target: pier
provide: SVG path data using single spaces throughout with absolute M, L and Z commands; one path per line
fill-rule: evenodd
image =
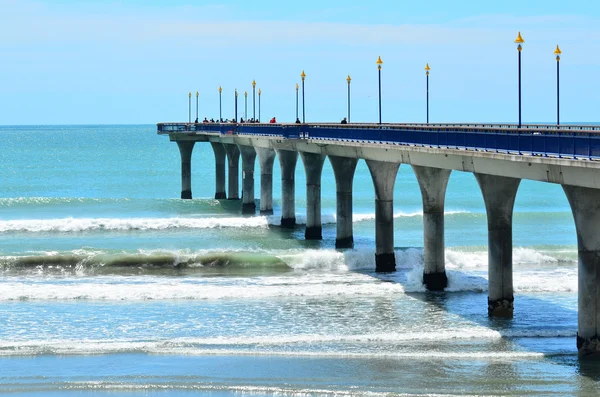
M 567 125 L 433 124 L 349 124 L 315 123 L 306 124 L 210 123 L 158 123 L 158 134 L 167 136 L 178 145 L 181 155 L 182 199 L 192 199 L 191 183 L 192 173 L 191 155 L 196 142 L 210 142 L 215 155 L 215 199 L 239 199 L 239 159 L 242 159 L 242 211 L 246 214 L 272 214 L 272 167 L 277 156 L 281 170 L 282 204 L 281 227 L 287 228 L 295 226 L 295 171 L 299 156 L 306 174 L 307 209 L 305 239 L 321 239 L 321 173 L 325 159 L 331 162 L 336 182 L 336 248 L 353 248 L 352 189 L 355 168 L 360 159 L 365 160 L 372 177 L 375 195 L 375 270 L 379 272 L 395 272 L 393 213 L 393 192 L 398 168 L 403 165 L 411 166 L 417 178 L 423 199 L 424 263 L 423 282 L 429 290 L 443 290 L 447 285 L 444 252 L 444 206 L 446 187 L 453 170 L 474 173 L 484 199 L 488 223 L 488 312 L 490 316 L 512 316 L 514 305 L 512 270 L 512 219 L 514 202 L 521 179 L 561 184 L 570 204 L 576 226 L 578 245 L 578 328 L 577 345 L 581 355 L 600 355 L 600 235 L 597 231 L 600 225 L 600 126 Z M 255 209 L 254 172 L 256 157 L 260 167 L 260 210 Z M 227 194 L 225 184 L 226 170 L 228 174 Z

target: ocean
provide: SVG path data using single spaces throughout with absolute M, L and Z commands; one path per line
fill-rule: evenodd
M 422 286 L 423 232 L 420 190 L 410 165 L 401 165 L 395 188 L 395 247 L 398 272 L 391 274 L 374 273 L 374 190 L 366 164 L 360 160 L 354 182 L 354 250 L 335 250 L 335 182 L 330 164 L 326 160 L 322 180 L 323 241 L 304 241 L 305 177 L 300 159 L 296 171 L 296 204 L 298 227 L 289 231 L 278 227 L 281 210 L 280 174 L 277 159 L 274 168 L 274 216 L 242 216 L 240 201 L 214 200 L 214 158 L 209 144 L 197 143 L 192 156 L 192 200 L 180 200 L 181 182 L 178 146 L 156 133 L 156 125 L 92 126 L 2 126 L 1 134 L 0 164 L 0 393 L 47 396 L 80 395 L 144 395 L 361 396 L 465 395 L 560 395 L 597 396 L 600 392 L 600 364 L 577 357 L 577 255 L 574 223 L 565 195 L 558 185 L 523 180 L 517 195 L 513 225 L 515 309 L 512 320 L 487 317 L 487 226 L 483 198 L 472 174 L 452 171 L 446 197 L 446 267 L 450 284 L 446 292 L 430 293 Z M 255 196 L 260 197 L 260 181 L 257 161 Z

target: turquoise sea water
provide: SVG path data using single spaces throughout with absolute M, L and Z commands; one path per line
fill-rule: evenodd
M 302 224 L 290 232 L 279 229 L 280 190 L 278 166 L 273 170 L 275 216 L 240 216 L 240 202 L 214 200 L 214 159 L 209 144 L 196 144 L 192 161 L 192 189 L 195 200 L 180 201 L 180 162 L 177 146 L 157 134 L 154 126 L 70 126 L 0 127 L 3 142 L 0 158 L 0 391 L 35 395 L 114 394 L 119 395 L 199 393 L 213 395 L 470 395 L 597 395 L 600 390 L 600 365 L 578 360 L 576 351 L 577 309 L 576 234 L 568 204 L 560 186 L 523 180 L 517 196 L 514 218 L 515 317 L 509 321 L 487 317 L 487 229 L 483 198 L 471 173 L 452 172 L 446 198 L 446 264 L 450 283 L 447 293 L 426 293 L 422 285 L 422 223 L 420 190 L 410 167 L 402 164 L 395 187 L 395 242 L 398 273 L 374 274 L 374 192 L 365 162 L 359 162 L 354 184 L 354 250 L 335 251 L 335 185 L 330 164 L 326 161 L 322 183 L 323 241 L 304 241 Z M 297 220 L 303 222 L 305 202 L 304 171 L 300 161 L 296 173 Z

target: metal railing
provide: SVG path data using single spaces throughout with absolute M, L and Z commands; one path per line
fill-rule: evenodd
M 315 139 L 352 142 L 365 142 L 451 149 L 460 149 L 515 154 L 531 154 L 535 155 L 593 159 L 600 158 L 600 126 L 588 125 L 569 125 L 565 126 L 547 125 L 524 125 L 520 128 L 511 124 L 387 124 L 365 123 L 358 124 L 318 123 L 299 124 L 243 123 L 158 123 L 158 133 L 212 133 L 224 135 L 279 136 L 284 138 Z

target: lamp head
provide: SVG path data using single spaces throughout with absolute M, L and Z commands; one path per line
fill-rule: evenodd
M 258 91 L 258 95 L 260 96 L 262 92 L 260 88 Z
M 196 90 L 196 98 L 198 98 L 199 94 L 198 90 L 197 92 Z
M 192 96 L 191 92 L 188 92 L 188 97 L 191 98 L 191 94 Z
M 304 71 L 305 70 L 303 70 L 300 76 L 303 82 L 305 79 L 306 75 Z
M 252 83 L 253 89 L 256 85 L 256 81 L 254 79 Z
M 522 44 L 526 43 L 522 37 L 520 32 L 518 32 L 518 35 L 515 41 L 518 45 L 517 49 L 518 49 L 519 53 L 522 49 Z
M 351 78 L 349 74 L 346 79 L 346 80 L 348 83 L 349 85 L 351 81 Z
M 295 87 L 297 92 L 299 90 L 299 86 L 296 82 L 296 86 Z
M 555 51 L 554 50 L 554 54 L 558 57 L 556 58 L 560 58 L 560 56 L 562 53 L 562 52 L 557 44 Z
M 247 95 L 247 91 L 244 92 L 245 97 L 247 97 L 248 93 Z
M 220 85 L 218 89 L 219 93 L 223 92 L 222 91 L 222 87 Z
M 378 64 L 378 68 L 380 71 L 383 63 L 383 61 L 381 59 L 381 57 L 379 56 L 377 61 L 376 62 L 377 66 Z

